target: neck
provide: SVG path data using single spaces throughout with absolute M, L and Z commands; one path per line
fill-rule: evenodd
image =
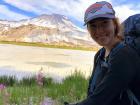
M 112 44 L 111 42 L 109 46 L 104 46 L 105 50 L 106 48 L 105 57 L 107 57 L 108 56 L 112 48 L 115 48 L 113 47 L 121 41 L 117 38 L 116 37 L 114 41 L 112 41 Z

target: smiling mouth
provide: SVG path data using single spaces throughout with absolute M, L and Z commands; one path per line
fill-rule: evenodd
M 104 38 L 108 35 L 104 35 L 102 36 L 98 36 L 96 37 L 97 39 Z

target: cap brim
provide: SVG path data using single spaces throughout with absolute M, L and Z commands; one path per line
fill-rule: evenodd
M 84 24 L 84 26 L 89 22 L 92 20 L 99 18 L 107 18 L 111 19 L 115 18 L 115 16 L 111 14 L 105 14 L 103 15 L 99 15 L 89 18 Z

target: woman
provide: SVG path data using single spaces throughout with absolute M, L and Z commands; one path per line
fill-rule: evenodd
M 140 64 L 139 58 L 137 54 L 133 49 L 128 46 L 123 44 L 121 40 L 122 39 L 120 35 L 119 36 L 120 30 L 120 25 L 117 20 L 115 16 L 115 12 L 113 9 L 111 4 L 107 2 L 103 1 L 101 1 L 91 5 L 86 11 L 85 14 L 85 25 L 87 25 L 87 29 L 94 41 L 95 40 L 100 46 L 104 47 L 100 49 L 95 56 L 94 62 L 94 66 L 92 75 L 90 79 L 87 98 L 81 102 L 74 104 L 70 104 L 66 103 L 69 105 L 132 105 L 132 100 L 131 103 L 127 91 L 128 89 L 132 91 L 136 96 L 139 100 L 140 98 L 140 85 L 139 87 L 140 81 L 140 68 L 139 64 Z

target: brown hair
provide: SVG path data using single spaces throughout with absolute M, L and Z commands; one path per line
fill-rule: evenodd
M 118 18 L 114 18 L 113 21 L 116 26 L 115 33 L 115 34 L 119 40 L 123 40 L 124 38 L 122 34 L 122 27 L 120 23 Z

